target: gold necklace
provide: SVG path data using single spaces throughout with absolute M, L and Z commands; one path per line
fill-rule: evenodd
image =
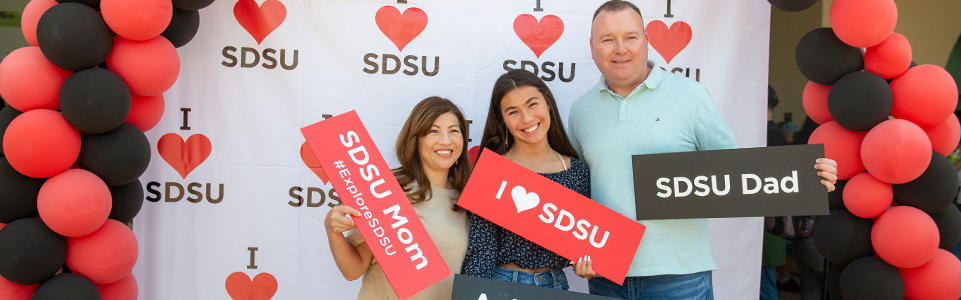
M 543 160 L 534 171 L 536 173 L 538 172 L 540 168 L 544 165 L 550 156 L 550 155 L 553 151 L 553 149 L 549 149 L 549 151 L 545 156 Z M 518 163 L 526 168 L 531 169 L 524 165 L 524 164 L 517 156 L 515 152 L 514 158 Z

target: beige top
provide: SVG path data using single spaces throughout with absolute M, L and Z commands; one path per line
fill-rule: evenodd
M 450 198 L 457 195 L 457 191 L 431 185 L 431 199 L 412 205 L 415 211 L 452 273 L 459 274 L 467 250 L 469 225 L 465 210 L 455 211 L 451 209 L 454 200 Z M 371 264 L 363 275 L 361 288 L 357 298 L 363 300 L 398 299 L 376 259 L 372 259 Z M 454 275 L 451 276 L 416 294 L 408 299 L 451 299 Z M 347 240 L 354 246 L 365 242 L 361 234 L 355 229 L 348 231 Z

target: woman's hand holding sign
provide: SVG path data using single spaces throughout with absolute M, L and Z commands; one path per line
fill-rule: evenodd
M 355 209 L 345 205 L 338 205 L 331 209 L 326 216 L 324 224 L 328 234 L 333 233 L 340 234 L 357 227 L 356 226 L 352 218 L 346 216 L 346 215 L 357 216 L 357 217 L 361 216 L 360 212 Z
M 592 262 L 589 256 L 584 256 L 579 259 L 576 263 L 572 261 L 571 263 L 573 267 L 574 273 L 578 276 L 586 279 L 590 279 L 598 276 L 593 270 L 592 266 Z
M 827 189 L 828 192 L 831 192 L 835 190 L 835 184 L 837 180 L 837 164 L 835 160 L 827 158 L 819 158 L 816 162 L 815 169 L 819 170 L 818 175 L 825 179 L 821 180 L 821 182 Z

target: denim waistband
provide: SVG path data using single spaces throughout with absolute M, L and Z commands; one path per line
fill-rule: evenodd
M 566 275 L 562 269 L 558 268 L 554 268 L 537 273 L 532 273 L 501 267 L 496 267 L 493 272 L 493 279 L 510 282 L 520 283 L 550 288 L 567 290 L 569 286 Z

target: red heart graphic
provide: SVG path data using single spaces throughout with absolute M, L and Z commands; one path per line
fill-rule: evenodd
M 234 7 L 234 15 L 239 24 L 260 44 L 268 35 L 283 23 L 286 17 L 287 11 L 283 3 L 277 0 L 268 0 L 263 2 L 259 7 L 254 0 L 239 0 Z
M 261 273 L 255 276 L 253 280 L 246 274 L 242 272 L 236 272 L 229 275 L 225 282 L 225 286 L 229 296 L 234 300 L 269 300 L 274 296 L 278 288 L 278 283 L 275 277 L 268 273 Z
M 692 38 L 692 29 L 688 23 L 681 21 L 675 22 L 669 28 L 663 21 L 656 20 L 649 23 L 646 28 L 650 45 L 659 52 L 669 65 L 673 58 L 689 44 Z
M 312 150 L 307 142 L 304 142 L 300 149 L 300 154 L 303 161 L 321 180 L 325 185 L 328 184 L 329 180 L 323 169 Z
M 210 154 L 212 149 L 212 145 L 209 139 L 205 136 L 201 134 L 195 134 L 190 136 L 185 143 L 181 136 L 175 133 L 168 133 L 161 137 L 158 141 L 157 145 L 160 156 L 184 178 L 193 170 L 206 160 Z
M 534 16 L 529 14 L 523 14 L 515 18 L 513 25 L 514 30 L 516 34 L 535 54 L 538 57 L 558 40 L 564 31 L 564 25 L 562 20 L 558 17 L 554 15 L 546 15 L 538 22 Z
M 414 7 L 408 8 L 402 15 L 398 9 L 392 6 L 384 6 L 378 10 L 375 16 L 376 23 L 378 27 L 395 45 L 400 51 L 426 28 L 428 21 L 427 15 L 423 10 Z

